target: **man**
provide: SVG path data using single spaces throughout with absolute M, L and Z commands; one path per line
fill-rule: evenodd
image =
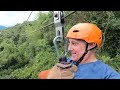
M 74 70 L 64 69 L 57 69 L 60 68 L 56 65 L 51 69 L 47 71 L 46 77 L 42 79 L 44 79 L 52 75 L 53 76 L 47 79 L 62 79 L 62 74 L 63 75 L 65 80 L 67 75 L 72 76 L 66 79 L 120 79 L 120 74 L 113 69 L 109 66 L 96 58 L 95 53 L 95 49 L 100 47 L 102 40 L 102 32 L 97 26 L 97 25 L 90 23 L 79 23 L 75 25 L 68 31 L 68 32 L 67 36 L 66 36 L 69 42 L 68 45 L 68 50 L 71 54 L 71 58 L 67 59 L 67 62 L 71 62 L 73 66 L 70 67 L 74 67 Z M 46 71 L 42 71 L 39 75 L 39 79 L 40 78 L 45 75 Z M 57 72 L 58 70 L 59 74 L 57 73 L 56 75 L 52 73 Z M 60 75 L 59 78 L 55 78 L 53 77 L 57 76 Z M 68 72 L 63 72 L 67 70 Z M 76 64 L 77 68 L 75 66 Z M 68 73 L 70 74 L 67 74 Z

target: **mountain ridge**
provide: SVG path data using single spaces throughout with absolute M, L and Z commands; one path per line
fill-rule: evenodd
M 4 30 L 8 27 L 2 25 L 0 25 L 0 30 Z

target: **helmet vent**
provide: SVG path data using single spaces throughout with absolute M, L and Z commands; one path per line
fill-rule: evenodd
M 75 30 L 72 32 L 79 32 L 79 30 Z

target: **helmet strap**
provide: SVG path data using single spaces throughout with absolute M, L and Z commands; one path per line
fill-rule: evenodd
M 87 42 L 84 54 L 82 55 L 76 63 L 76 66 L 80 65 L 79 64 L 83 59 L 88 52 L 87 47 L 88 49 L 88 44 Z
M 75 65 L 78 66 L 79 64 L 83 59 L 88 52 L 88 51 L 93 49 L 97 47 L 97 43 L 96 46 L 88 50 L 87 51 L 88 45 L 88 44 L 87 42 L 84 54 L 82 55 L 76 63 Z

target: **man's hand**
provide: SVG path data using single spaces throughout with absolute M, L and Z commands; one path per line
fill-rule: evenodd
M 52 68 L 51 68 L 48 74 L 47 79 L 73 79 L 74 75 L 75 74 L 73 73 L 77 71 L 77 67 L 76 66 L 69 63 L 58 63 Z
M 42 71 L 40 72 L 38 78 L 43 79 L 73 79 L 74 77 L 74 72 L 78 71 L 77 70 L 77 66 L 67 62 L 58 62 L 60 63 L 56 63 L 55 66 L 54 65 L 51 69 Z

